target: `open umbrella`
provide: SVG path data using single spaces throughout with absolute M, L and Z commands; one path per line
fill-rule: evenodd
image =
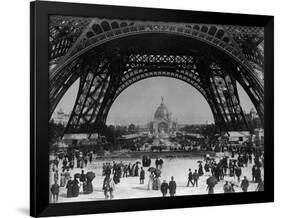
M 156 170 L 156 168 L 152 167 L 151 167 L 147 170 L 150 172 L 155 172 Z
M 145 155 L 141 158 L 144 159 L 148 159 L 148 156 Z
M 89 172 L 87 172 L 86 175 L 87 180 L 92 181 L 95 177 L 95 173 L 91 171 Z
M 218 181 L 217 180 L 214 176 L 211 176 L 207 179 L 206 184 L 208 184 L 210 186 L 215 186 L 216 185 Z
M 139 161 L 137 161 L 136 164 L 141 164 L 141 162 Z
M 105 169 L 107 169 L 111 170 L 113 167 L 114 166 L 108 165 L 107 166 L 106 164 Z
M 161 175 L 161 170 L 157 169 L 154 171 L 154 173 L 156 177 L 160 177 Z
M 79 180 L 81 176 L 81 174 L 77 173 L 74 175 L 74 179 L 78 178 Z
M 204 162 L 200 160 L 198 161 L 197 162 L 197 163 L 201 163 Z
M 59 153 L 58 155 L 59 159 L 63 159 L 64 155 L 63 153 Z

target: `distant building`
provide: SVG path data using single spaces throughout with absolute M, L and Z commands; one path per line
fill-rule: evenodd
M 61 124 L 65 126 L 66 126 L 69 119 L 70 115 L 65 113 L 64 112 L 61 107 L 59 110 L 59 111 L 56 112 L 52 118 L 52 121 L 57 124 Z
M 228 144 L 239 144 L 241 145 L 250 140 L 251 140 L 251 135 L 249 131 L 231 131 L 227 132 L 222 135 L 222 139 L 228 139 L 226 140 Z
M 254 144 L 254 145 L 259 146 L 263 146 L 264 144 L 264 129 L 262 128 L 258 128 L 254 129 L 254 134 L 252 136 L 252 140 Z
M 249 126 L 249 127 L 251 130 L 252 131 L 257 128 L 263 128 L 261 120 L 258 114 L 255 110 L 256 109 L 252 108 L 249 113 L 244 112 L 245 116 L 245 118 Z
M 160 107 L 159 105 L 154 114 L 154 117 L 152 122 L 148 124 L 148 129 L 150 129 L 152 133 L 156 136 L 163 136 L 171 133 L 177 129 L 177 123 L 172 121 L 172 115 L 169 111 L 167 107 L 164 103 L 164 100 L 162 96 Z

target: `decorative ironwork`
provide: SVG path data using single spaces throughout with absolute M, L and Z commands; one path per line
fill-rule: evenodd
M 67 17 L 54 17 L 51 22 L 50 31 L 50 118 L 59 101 L 74 81 L 80 78 L 79 92 L 65 132 L 91 132 L 99 122 L 105 122 L 109 109 L 119 94 L 132 84 L 143 79 L 158 76 L 165 76 L 179 79 L 193 86 L 203 95 L 212 110 L 216 124 L 224 130 L 240 130 L 248 128 L 240 103 L 236 85 L 237 81 L 242 85 L 254 104 L 262 120 L 263 116 L 263 29 L 258 27 L 253 28 L 200 24 L 171 23 L 140 21 L 80 18 L 74 19 Z M 208 52 L 191 50 L 180 54 L 176 54 L 177 50 L 165 52 L 151 49 L 144 45 L 140 48 L 136 45 L 124 45 L 116 50 L 114 40 L 126 37 L 155 33 L 176 35 L 187 39 L 196 39 L 202 44 L 210 47 Z M 101 50 L 100 45 L 107 45 Z

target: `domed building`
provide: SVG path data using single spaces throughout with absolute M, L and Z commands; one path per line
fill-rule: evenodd
M 165 134 L 169 134 L 172 129 L 173 125 L 172 121 L 171 114 L 166 106 L 163 101 L 163 97 L 162 96 L 160 107 L 159 105 L 154 115 L 153 124 L 153 134 L 157 136 Z

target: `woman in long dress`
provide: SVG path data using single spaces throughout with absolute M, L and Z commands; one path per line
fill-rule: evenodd
M 114 198 L 115 184 L 112 178 L 110 178 L 109 181 L 109 185 L 110 199 L 111 200 Z
M 152 172 L 151 173 L 149 177 L 148 184 L 148 190 L 152 190 L 153 180 L 154 182 L 154 176 Z
M 79 196 L 79 192 L 80 184 L 77 178 L 73 180 L 72 185 L 72 197 L 78 197 Z
M 63 173 L 61 173 L 60 182 L 60 187 L 64 187 L 66 185 L 66 181 L 65 174 Z
M 67 190 L 67 196 L 68 198 L 72 197 L 72 191 L 73 183 L 72 182 L 74 181 L 71 180 L 71 176 L 70 179 L 68 181 L 66 186 Z

